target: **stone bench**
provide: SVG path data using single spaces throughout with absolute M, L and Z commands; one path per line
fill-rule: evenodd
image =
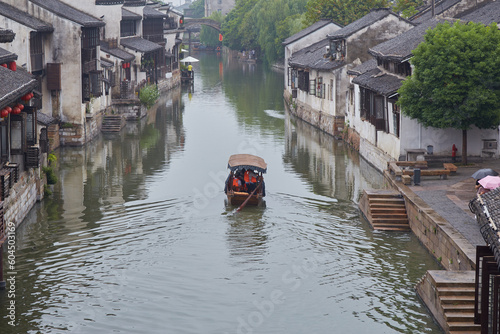
M 402 175 L 402 180 L 403 184 L 407 185 L 411 185 L 411 176 L 409 175 Z
M 401 167 L 409 167 L 425 169 L 428 167 L 426 159 L 421 161 L 397 161 L 396 164 Z
M 391 161 L 393 162 L 388 162 L 388 168 L 391 174 L 394 174 L 396 178 L 396 181 L 401 181 L 401 176 L 402 178 L 403 173 L 402 169 L 399 167 L 395 161 Z
M 455 173 L 457 172 L 458 167 L 452 163 L 443 163 L 443 165 L 444 169 L 449 170 L 450 170 L 450 172 L 454 174 Z
M 447 176 L 450 175 L 451 170 L 445 169 L 443 170 L 421 170 L 421 176 L 440 176 L 441 179 L 447 179 Z M 413 176 L 414 172 L 413 170 L 404 170 L 403 173 L 403 175 L 408 175 Z

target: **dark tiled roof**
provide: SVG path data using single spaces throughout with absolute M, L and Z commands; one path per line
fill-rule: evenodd
M 58 122 L 57 119 L 53 118 L 53 117 L 43 113 L 41 110 L 37 110 L 37 122 L 43 125 L 48 126 L 52 124 L 54 124 Z
M 11 30 L 7 29 L 4 29 L 0 28 L 0 43 L 9 43 L 13 41 L 15 37 L 15 33 Z
M 125 20 L 141 20 L 142 18 L 142 16 L 133 12 L 130 11 L 122 7 L 122 19 Z
M 101 41 L 101 51 L 105 53 L 108 53 L 113 56 L 117 58 L 121 59 L 125 61 L 132 61 L 135 57 L 134 55 L 122 49 L 118 48 L 111 48 L 111 50 L 108 46 L 108 43 Z
M 494 22 L 496 23 L 500 23 L 500 1 L 494 1 L 485 4 L 477 9 L 466 12 L 455 17 L 465 21 L 470 21 L 478 23 L 482 23 L 488 25 Z
M 14 61 L 17 60 L 18 56 L 16 54 L 2 48 L 0 48 L 0 64 L 3 64 L 10 61 Z
M 330 60 L 330 58 L 324 58 L 326 51 L 326 46 L 330 44 L 328 39 L 324 39 L 306 48 L 300 50 L 294 53 L 292 57 L 290 58 L 289 63 L 292 66 L 304 68 L 309 68 L 319 70 L 328 70 L 336 68 L 342 66 L 344 63 L 344 61 L 338 60 Z
M 106 59 L 101 58 L 100 61 L 101 59 L 101 66 L 104 67 L 112 67 L 114 66 L 113 62 L 110 61 Z
M 481 234 L 486 242 L 490 247 L 495 257 L 497 263 L 500 268 L 500 237 L 499 233 L 500 229 L 500 188 L 497 188 L 479 196 L 477 196 L 471 201 L 469 205 L 472 211 L 475 213 L 477 221 L 480 227 Z
M 105 22 L 98 19 L 77 9 L 66 4 L 58 0 L 29 0 L 30 2 L 35 4 L 63 18 L 67 19 L 83 26 L 84 27 L 101 27 L 105 25 Z
M 167 17 L 167 15 L 156 10 L 150 6 L 145 6 L 143 10 L 144 19 L 145 18 L 162 18 Z
M 333 22 L 329 20 L 324 19 L 317 22 L 297 33 L 285 39 L 282 45 L 287 45 L 300 39 L 308 35 L 313 32 L 322 28 Z
M 375 68 L 360 75 L 358 77 L 354 78 L 352 82 L 361 86 L 369 89 L 381 95 L 387 96 L 391 94 L 396 92 L 401 86 L 402 79 L 394 75 L 382 72 L 379 68 Z
M 418 13 L 411 17 L 410 16 L 410 21 L 415 22 L 413 23 L 419 24 L 428 20 L 432 17 L 431 9 L 431 5 L 429 5 L 424 7 Z M 434 14 L 438 15 L 442 13 L 447 10 L 461 1 L 462 0 L 443 0 L 441 1 L 437 1 L 435 5 Z
M 35 78 L 21 68 L 16 71 L 11 70 L 0 66 L 0 82 L 2 83 L 0 86 L 0 109 L 8 105 L 17 101 L 21 97 L 29 92 L 31 92 L 37 84 L 37 82 Z
M 405 20 L 400 17 L 389 9 L 387 8 L 374 8 L 367 14 L 361 18 L 340 29 L 333 33 L 328 35 L 329 38 L 332 39 L 346 38 L 351 35 L 365 28 L 387 16 L 392 15 L 397 17 L 402 20 Z
M 411 56 L 413 51 L 424 39 L 426 31 L 435 27 L 439 23 L 444 23 L 446 19 L 438 19 L 437 17 L 430 19 L 420 25 L 413 28 L 387 41 L 377 45 L 369 50 L 369 53 L 374 56 L 379 56 L 396 61 L 401 61 Z
M 146 5 L 147 0 L 125 0 L 124 2 L 124 6 L 134 7 L 138 7 Z
M 147 40 L 140 37 L 129 37 L 127 38 L 122 38 L 120 42 L 121 45 L 123 46 L 139 52 L 150 52 L 155 51 L 162 48 L 162 46 L 156 43 Z
M 347 71 L 348 76 L 349 75 L 359 75 L 371 70 L 377 68 L 377 63 L 376 59 L 373 58 L 369 60 Z
M 32 16 L 27 13 L 7 4 L 0 2 L 0 12 L 3 16 L 39 32 L 53 32 L 54 30 L 51 24 L 42 21 Z

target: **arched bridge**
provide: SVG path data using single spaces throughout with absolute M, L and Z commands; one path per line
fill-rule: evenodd
M 184 23 L 184 28 L 188 28 L 195 25 L 205 25 L 211 27 L 216 30 L 220 32 L 221 26 L 221 24 L 215 20 L 203 18 L 185 18 Z

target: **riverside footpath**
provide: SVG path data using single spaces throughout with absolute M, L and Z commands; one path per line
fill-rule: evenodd
M 437 234 L 439 228 L 443 229 L 444 235 L 437 237 L 441 243 L 452 242 L 469 257 L 470 265 L 460 266 L 460 261 L 454 265 L 450 255 L 449 262 L 444 262 L 445 254 L 436 254 L 436 250 L 431 247 L 427 247 L 438 259 L 441 257 L 441 263 L 447 270 L 469 270 L 475 268 L 475 246 L 486 244 L 480 232 L 479 226 L 473 214 L 468 207 L 469 201 L 476 196 L 475 184 L 476 180 L 471 177 L 474 172 L 483 168 L 490 168 L 500 172 L 500 159 L 495 159 L 470 162 L 466 167 L 456 162 L 457 171 L 449 175 L 446 179 L 442 179 L 438 176 L 422 176 L 419 185 L 404 185 L 400 182 L 396 182 L 395 177 L 386 170 L 385 174 L 386 178 L 394 187 L 402 193 L 406 200 L 412 202 L 418 213 L 425 212 L 437 227 L 430 229 L 432 233 Z M 442 168 L 442 163 L 433 162 L 429 164 L 429 169 L 436 168 Z M 415 215 L 408 211 L 411 225 Z M 419 234 L 417 226 L 412 226 L 413 233 Z M 419 238 L 427 246 L 426 237 Z M 421 222 L 420 218 L 418 222 L 413 221 L 413 224 Z
M 442 266 L 445 270 L 428 271 L 416 286 L 417 293 L 428 308 L 445 333 L 467 333 L 471 334 L 480 333 L 481 326 L 474 323 L 474 300 L 476 257 L 476 247 L 486 245 L 474 215 L 470 210 L 468 205 L 470 200 L 476 197 L 475 180 L 471 175 L 476 171 L 485 167 L 500 172 L 500 159 L 487 159 L 471 162 L 466 166 L 456 163 L 457 171 L 449 175 L 446 179 L 442 179 L 438 176 L 422 176 L 419 185 L 405 185 L 394 176 L 388 169 L 383 174 L 394 190 L 398 190 L 404 198 L 411 230 Z M 429 162 L 429 169 L 442 168 L 442 162 Z

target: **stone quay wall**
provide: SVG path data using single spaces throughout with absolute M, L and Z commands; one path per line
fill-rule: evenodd
M 4 218 L 6 222 L 14 222 L 17 226 L 22 222 L 36 202 L 43 198 L 43 186 L 44 182 L 41 177 L 44 176 L 41 171 L 41 168 L 36 168 L 20 173 L 19 179 L 10 190 L 10 194 L 4 201 Z
M 398 190 L 403 196 L 405 200 L 407 213 L 410 226 L 412 231 L 421 242 L 446 270 L 457 271 L 462 271 L 475 270 L 475 256 L 476 252 L 475 247 L 468 242 L 450 223 L 440 216 L 419 197 L 400 181 L 396 181 L 394 175 L 391 175 L 389 171 L 385 171 L 384 176 L 393 189 Z

